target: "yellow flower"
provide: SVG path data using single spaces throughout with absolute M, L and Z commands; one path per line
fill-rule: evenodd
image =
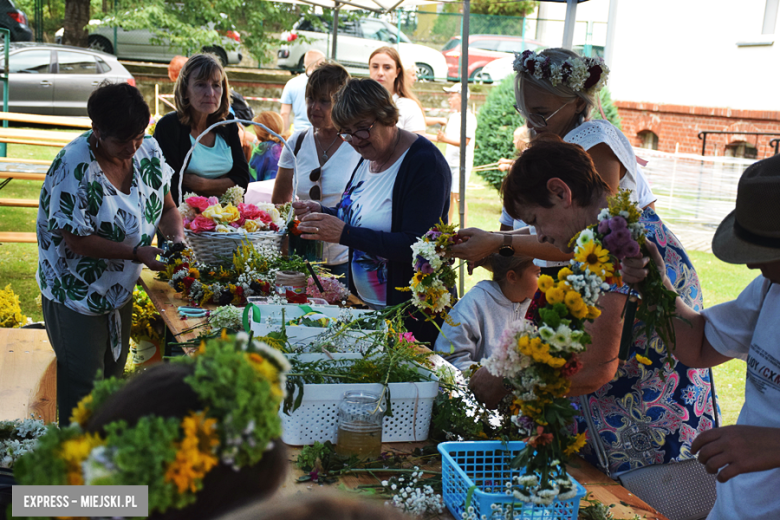
M 188 272 L 188 275 L 193 278 L 198 279 L 200 278 L 200 274 L 197 268 L 191 267 Z
M 93 448 L 102 445 L 105 441 L 100 438 L 98 434 L 90 434 L 88 433 L 83 436 L 67 440 L 62 443 L 60 455 L 66 464 L 67 470 L 68 485 L 84 485 L 84 481 L 81 466 L 83 461 L 87 459 Z
M 220 204 L 216 204 L 206 208 L 201 214 L 205 217 L 220 222 L 222 221 L 222 208 Z
M 189 490 L 194 493 L 202 486 L 201 481 L 210 470 L 218 464 L 219 459 L 214 454 L 219 443 L 216 427 L 217 420 L 213 418 L 206 418 L 204 412 L 194 412 L 182 420 L 181 426 L 184 432 L 184 439 L 178 444 L 176 458 L 168 467 L 165 477 L 166 482 L 174 482 L 180 494 Z
M 237 221 L 241 218 L 239 210 L 234 206 L 232 204 L 228 204 L 227 206 L 223 208 L 223 220 L 228 223 Z
M 583 264 L 592 273 L 597 275 L 603 279 L 613 274 L 614 269 L 611 263 L 609 263 L 609 252 L 593 241 L 583 246 L 578 247 L 575 253 L 575 260 Z
M 568 456 L 574 455 L 580 451 L 587 441 L 586 435 L 584 432 L 577 435 L 574 439 L 572 443 L 564 449 L 564 454 Z
M 71 422 L 76 423 L 84 427 L 91 416 L 92 412 L 89 406 L 93 400 L 92 394 L 89 394 L 80 401 L 76 407 L 72 409 L 71 416 Z
M 258 230 L 260 226 L 259 225 L 256 221 L 252 220 L 248 220 L 244 223 L 243 228 L 248 232 L 254 232 Z
M 588 306 L 583 303 L 581 306 L 573 309 L 570 309 L 570 313 L 576 318 L 579 319 L 584 319 L 588 314 Z
M 564 267 L 558 271 L 558 280 L 564 280 L 569 276 L 573 274 L 573 273 L 570 268 L 566 267 Z
M 563 367 L 566 363 L 566 361 L 564 358 L 552 357 L 547 361 L 547 364 L 551 367 L 555 369 Z
M 581 295 L 576 291 L 567 291 L 564 297 L 564 302 L 569 309 L 571 311 L 584 305 Z
M 264 379 L 270 382 L 271 393 L 275 397 L 280 400 L 284 397 L 279 383 L 279 372 L 273 364 L 267 361 L 260 355 L 256 353 L 250 353 L 246 355 L 251 367 Z
M 551 288 L 547 291 L 546 295 L 546 299 L 549 304 L 554 305 L 563 302 L 565 294 L 563 289 L 558 286 Z
M 636 354 L 636 360 L 640 363 L 646 365 L 651 365 L 652 361 L 648 358 L 642 355 L 638 354 Z
M 588 306 L 588 312 L 586 316 L 586 320 L 587 319 L 593 320 L 597 318 L 601 315 L 601 310 L 594 306 Z
M 416 272 L 413 277 L 412 284 L 415 287 L 422 283 L 424 279 L 429 275 L 421 272 Z
M 554 287 L 555 283 L 552 277 L 548 275 L 541 275 L 538 279 L 538 287 L 541 292 L 546 293 L 550 288 Z

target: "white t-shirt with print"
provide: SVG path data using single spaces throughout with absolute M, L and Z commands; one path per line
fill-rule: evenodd
M 780 436 L 780 340 L 780 284 L 774 284 L 764 276 L 759 276 L 733 301 L 721 304 L 704 310 L 706 338 L 717 351 L 724 355 L 745 360 L 747 373 L 745 388 L 745 401 L 737 421 L 737 425 L 744 425 L 775 428 Z M 724 483 L 717 482 L 717 500 L 707 520 L 732 520 L 739 519 L 762 520 L 775 520 L 780 517 L 780 467 L 771 470 L 741 474 Z
M 359 167 L 351 183 L 350 203 L 346 224 L 385 232 L 391 232 L 392 216 L 393 188 L 401 165 L 407 154 L 408 149 L 400 158 L 384 171 L 376 173 L 369 172 L 370 161 L 364 161 Z M 373 255 L 369 255 L 361 251 L 353 250 L 353 259 L 351 269 L 351 279 L 361 299 L 367 303 L 377 307 L 385 307 L 387 300 L 387 259 Z
M 396 126 L 400 128 L 414 133 L 426 130 L 425 117 L 418 104 L 411 99 L 400 97 L 394 93 L 393 100 L 399 111 L 399 119 Z
M 466 136 L 469 141 L 466 147 L 466 157 L 465 172 L 467 185 L 474 163 L 475 137 L 477 125 L 477 118 L 469 111 L 467 111 L 466 118 Z M 453 175 L 452 186 L 451 193 L 459 193 L 460 177 L 460 147 L 446 144 L 445 151 L 445 157 Z M 460 141 L 461 133 L 461 113 L 457 112 L 450 115 L 444 131 L 447 138 L 456 141 Z
M 296 195 L 300 200 L 311 200 L 309 193 L 314 184 L 321 187 L 322 198 L 321 202 L 324 207 L 335 207 L 339 202 L 346 186 L 361 156 L 350 145 L 344 142 L 321 168 L 321 175 L 318 182 L 311 182 L 310 173 L 315 169 L 320 166 L 312 126 L 302 131 L 294 133 L 288 140 L 288 144 L 294 149 L 298 138 L 301 133 L 305 133 L 303 141 L 297 156 L 298 174 L 298 185 Z M 348 262 L 348 247 L 337 244 L 323 243 L 323 261 L 329 265 L 339 265 Z M 284 146 L 277 165 L 281 168 L 293 169 L 295 156 Z

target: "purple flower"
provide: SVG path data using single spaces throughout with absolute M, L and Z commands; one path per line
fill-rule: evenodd
M 640 250 L 639 246 L 637 242 L 632 240 L 625 248 L 625 257 L 635 257 L 640 254 Z
M 600 221 L 598 225 L 598 232 L 603 235 L 609 233 L 610 229 L 609 223 L 610 219 L 606 219 L 601 221 Z
M 621 216 L 615 216 L 610 219 L 610 228 L 614 231 L 621 229 L 627 228 L 627 223 L 625 219 Z
M 434 273 L 434 270 L 428 262 L 426 262 L 421 266 L 420 271 L 425 274 L 430 274 Z

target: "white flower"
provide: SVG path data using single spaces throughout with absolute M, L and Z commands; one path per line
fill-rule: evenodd
M 549 343 L 553 338 L 556 332 L 550 327 L 546 325 L 540 327 L 538 331 L 539 335 L 544 341 Z
M 580 234 L 577 239 L 577 243 L 580 247 L 584 247 L 592 242 L 594 238 L 594 234 L 592 229 L 584 229 Z
M 611 215 L 608 208 L 603 208 L 597 217 L 599 221 L 605 220 L 611 218 Z

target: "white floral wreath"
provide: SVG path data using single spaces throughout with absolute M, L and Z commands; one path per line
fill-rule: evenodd
M 568 58 L 561 63 L 555 63 L 548 57 L 530 50 L 526 50 L 522 53 L 516 53 L 513 67 L 516 72 L 529 74 L 538 79 L 548 80 L 554 87 L 563 84 L 575 91 L 581 91 L 587 94 L 594 94 L 605 86 L 610 71 L 602 59 L 597 57 L 584 57 Z

